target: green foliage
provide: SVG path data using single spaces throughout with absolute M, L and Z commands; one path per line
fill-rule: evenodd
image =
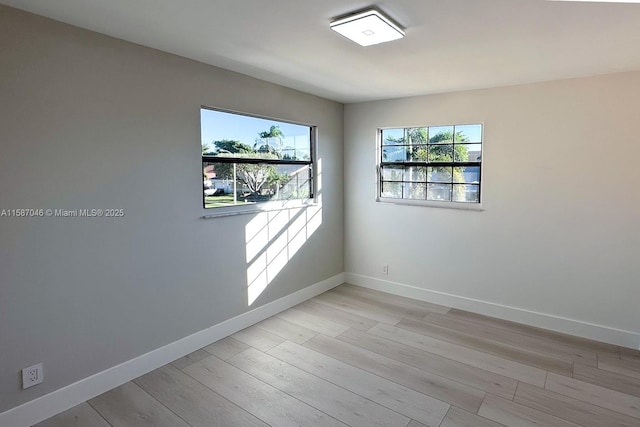
M 387 137 L 385 142 L 390 145 L 406 145 L 406 161 L 417 162 L 440 163 L 465 162 L 469 160 L 468 146 L 456 144 L 468 142 L 468 137 L 459 132 L 455 134 L 451 131 L 440 132 L 428 138 L 427 128 L 406 128 L 403 137 Z M 425 168 L 421 167 L 412 172 L 412 180 L 419 182 L 425 180 L 425 171 L 438 174 L 439 180 L 448 174 L 452 182 L 462 182 L 463 176 L 459 169 L 450 167 L 442 168 L 433 165 L 433 167 Z M 413 197 L 421 198 L 424 190 L 420 185 L 413 184 L 410 191 Z M 454 186 L 454 197 L 462 196 L 463 188 L 459 186 Z M 401 174 L 393 172 L 393 180 L 402 180 Z M 427 182 L 436 177 L 427 176 Z
M 442 143 L 449 143 L 449 144 L 453 143 L 454 137 L 453 132 L 449 131 L 445 131 L 432 136 L 429 140 L 429 143 L 433 144 Z M 458 133 L 458 137 L 463 138 L 465 137 L 462 134 Z
M 249 164 L 238 164 L 236 170 L 237 178 L 247 186 L 250 192 L 254 195 L 259 195 L 263 187 L 267 182 L 271 171 L 275 169 L 273 165 Z
M 258 134 L 259 137 L 254 145 L 256 152 L 273 154 L 279 158 L 282 147 L 282 142 L 284 135 L 278 125 L 272 125 L 268 131 L 263 131 Z M 278 148 L 276 148 L 271 145 L 274 141 L 276 143 Z
M 267 181 L 270 185 L 273 184 L 277 184 L 281 182 L 285 181 L 289 179 L 289 175 L 285 174 L 278 174 L 276 170 L 275 169 L 271 169 L 268 174 Z
M 454 136 L 452 131 L 438 133 L 427 140 L 427 132 L 426 128 L 408 128 L 403 138 L 387 138 L 387 141 L 397 144 L 410 145 L 407 149 L 407 158 L 409 161 L 426 162 L 453 162 L 455 152 L 455 161 L 463 162 L 468 160 L 468 150 L 466 146 L 462 145 L 453 145 Z M 464 142 L 468 140 L 462 133 L 456 133 L 456 142 Z
M 406 133 L 405 138 L 407 144 L 426 144 L 427 138 L 427 128 L 410 128 L 406 129 Z
M 211 144 L 207 143 L 203 143 L 205 144 L 201 144 L 202 151 L 202 155 L 211 155 L 212 153 L 212 149 Z
M 258 196 L 261 192 L 266 184 L 270 184 L 279 182 L 283 180 L 283 176 L 277 174 L 275 167 L 271 165 L 260 164 L 238 163 L 235 169 L 235 176 L 238 181 L 246 186 L 253 195 Z M 225 140 L 213 141 L 215 150 L 212 154 L 210 151 L 210 147 L 207 143 L 207 150 L 206 154 L 214 155 L 218 157 L 248 158 L 255 159 L 278 159 L 277 151 L 268 145 L 268 143 L 257 147 L 259 139 L 254 147 L 236 140 Z M 226 179 L 234 179 L 234 168 L 232 163 L 215 163 L 215 170 L 217 178 Z M 271 126 L 269 131 L 258 133 L 261 138 L 281 137 L 283 135 L 278 126 Z M 205 154 L 205 147 L 203 144 L 203 154 Z
M 250 146 L 239 141 L 229 140 L 224 140 L 214 141 L 213 144 L 216 150 L 211 154 L 220 157 L 238 157 L 254 153 L 254 149 Z M 234 175 L 233 168 L 233 164 L 229 163 L 215 163 L 215 170 L 217 178 L 226 179 L 233 179 Z
M 264 131 L 259 133 L 259 137 L 262 138 L 283 138 L 284 136 L 283 132 L 281 130 L 278 125 L 272 125 L 269 130 L 270 131 Z
M 289 175 L 285 174 L 278 174 L 275 168 L 271 168 L 268 172 L 267 180 L 266 181 L 268 185 L 275 188 L 275 193 L 274 198 L 277 199 L 279 194 L 282 183 L 286 182 L 290 179 Z
M 226 153 L 252 153 L 256 151 L 250 146 L 239 141 L 225 139 L 225 140 L 216 141 L 213 143 L 216 149 L 216 155 L 222 155 Z

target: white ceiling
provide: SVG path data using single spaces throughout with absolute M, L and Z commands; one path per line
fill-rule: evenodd
M 388 0 L 379 2 L 358 0 L 0 0 L 1 3 L 119 38 L 346 103 L 516 84 L 640 69 L 640 4 L 552 2 L 544 0 Z M 330 19 L 374 4 L 406 29 L 406 37 L 399 41 L 363 48 L 330 30 Z

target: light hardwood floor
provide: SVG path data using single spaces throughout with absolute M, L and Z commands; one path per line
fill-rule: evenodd
M 147 426 L 198 427 L 268 426 L 457 427 L 535 426 L 574 427 L 640 426 L 640 352 L 619 347 L 344 284 L 313 299 L 208 346 L 41 423 L 36 427 L 130 427 Z

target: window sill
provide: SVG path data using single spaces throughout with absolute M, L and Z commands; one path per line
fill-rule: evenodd
M 266 203 L 245 205 L 224 207 L 206 209 L 204 214 L 199 218 L 206 219 L 242 215 L 247 215 L 259 213 L 301 208 L 320 205 L 315 199 L 307 199 L 305 200 L 276 201 Z
M 386 204 L 401 205 L 425 207 L 429 207 L 476 211 L 485 211 L 481 203 L 471 203 L 430 201 L 421 200 L 399 199 L 378 197 L 376 202 Z

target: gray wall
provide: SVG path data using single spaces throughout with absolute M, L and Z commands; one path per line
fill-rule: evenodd
M 345 109 L 345 182 L 361 184 L 346 197 L 346 272 L 476 300 L 633 332 L 640 333 L 639 287 L 640 267 L 639 189 L 640 129 L 637 116 L 640 109 L 640 72 L 528 85 L 349 105 Z M 376 203 L 376 128 L 484 122 L 483 183 L 483 212 Z M 382 275 L 381 264 L 389 263 L 389 276 Z
M 316 97 L 0 6 L 0 209 L 25 208 L 123 208 L 125 218 L 0 218 L 0 407 L 2 411 L 211 326 L 253 308 L 343 272 L 343 105 Z M 319 130 L 319 157 L 322 162 L 322 223 L 250 308 L 247 304 L 246 227 L 255 214 L 202 220 L 199 109 L 202 104 L 317 125 Z M 44 361 L 46 383 L 20 392 L 19 369 Z

